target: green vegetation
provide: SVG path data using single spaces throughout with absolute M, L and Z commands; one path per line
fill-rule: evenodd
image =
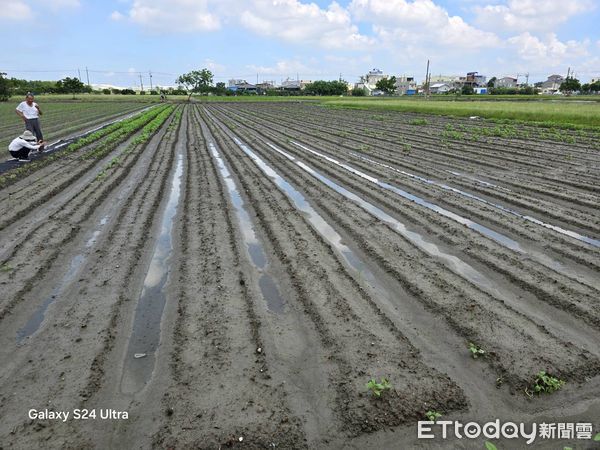
M 417 125 L 419 126 L 428 124 L 428 122 L 426 119 L 422 118 L 416 118 L 418 119 L 414 119 L 409 122 L 410 125 Z
M 188 100 L 190 99 L 193 93 L 203 93 L 207 92 L 211 89 L 211 85 L 213 81 L 213 75 L 211 71 L 205 68 L 201 70 L 194 70 L 179 76 L 176 80 L 177 84 L 185 88 L 188 92 Z
M 600 128 L 600 104 L 595 101 L 581 103 L 563 99 L 550 101 L 534 97 L 537 101 L 495 101 L 477 95 L 477 101 L 453 101 L 453 97 L 437 100 L 431 100 L 427 101 L 422 98 L 409 99 L 401 98 L 354 98 L 350 97 L 324 100 L 322 104 L 328 107 L 413 112 L 464 117 L 475 116 L 494 119 L 506 119 L 520 121 L 552 127 L 564 127 L 573 129 L 589 127 Z
M 376 83 L 376 88 L 381 91 L 387 94 L 390 94 L 396 91 L 396 77 L 392 76 L 388 78 L 384 78 L 380 80 Z
M 100 179 L 106 176 L 111 169 L 117 166 L 121 166 L 122 161 L 132 152 L 140 145 L 146 143 L 162 125 L 172 113 L 173 107 L 169 107 L 161 110 L 159 114 L 143 127 L 139 135 L 134 138 L 120 155 L 113 158 L 101 171 L 96 178 Z M 179 108 L 175 113 L 175 117 L 169 126 L 169 130 L 176 126 L 180 122 L 182 112 Z
M 305 88 L 305 94 L 309 95 L 326 96 L 337 96 L 345 94 L 347 92 L 348 88 L 347 82 L 343 81 L 326 81 L 321 80 L 308 84 Z
M 163 111 L 168 110 L 171 112 L 174 106 L 163 105 L 159 107 L 153 108 L 146 112 L 116 123 L 95 132 L 71 144 L 64 149 L 12 170 L 0 175 L 0 188 L 1 188 L 51 163 L 57 159 L 62 158 L 75 152 L 85 146 L 102 139 L 102 142 L 91 151 L 79 156 L 82 160 L 95 158 L 96 159 L 103 157 L 115 147 L 119 143 L 126 139 L 129 135 L 138 130 Z
M 472 357 L 475 359 L 479 358 L 480 356 L 484 356 L 486 352 L 482 349 L 473 343 L 469 343 L 468 347 Z
M 392 389 L 392 386 L 387 378 L 382 377 L 380 383 L 377 382 L 375 378 L 371 379 L 366 385 L 366 388 L 371 391 L 374 396 L 378 398 L 381 397 L 382 393 L 386 390 Z
M 540 371 L 536 376 L 533 387 L 533 391 L 538 394 L 545 393 L 550 394 L 557 391 L 561 389 L 566 382 L 548 374 L 544 371 Z
M 438 418 L 442 417 L 442 414 L 434 410 L 430 410 L 425 413 L 425 417 L 430 421 L 434 422 L 437 421 Z
M 0 271 L 3 272 L 9 272 L 13 270 L 13 267 L 11 266 L 7 263 L 4 264 L 0 266 Z
M 496 446 L 492 443 L 486 440 L 485 445 L 486 450 L 498 450 Z

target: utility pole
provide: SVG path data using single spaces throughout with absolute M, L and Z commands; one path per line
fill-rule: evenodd
M 151 71 L 149 71 L 150 87 L 150 91 L 153 91 L 152 79 L 152 75 Z
M 424 90 L 425 92 L 425 97 L 427 100 L 429 93 L 429 72 L 430 62 L 428 58 L 427 62 L 427 66 L 426 73 Z
M 144 90 L 143 86 L 142 75 L 141 73 L 139 74 L 141 89 L 142 92 Z
M 529 73 L 528 72 L 524 75 L 526 76 L 526 81 L 525 85 L 528 86 Z
M 88 87 L 90 87 L 89 74 L 87 66 L 86 67 L 86 73 L 87 83 Z
M 81 75 L 79 67 L 77 70 L 78 70 L 78 78 L 81 83 Z
M 569 79 L 570 72 L 570 68 L 569 66 L 566 79 Z

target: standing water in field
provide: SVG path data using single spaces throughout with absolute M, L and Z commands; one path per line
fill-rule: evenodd
M 156 242 L 148 271 L 144 280 L 143 288 L 136 308 L 132 332 L 125 358 L 123 373 L 121 381 L 121 392 L 129 394 L 139 392 L 150 381 L 155 365 L 155 356 L 160 340 L 160 330 L 163 312 L 166 301 L 166 288 L 171 270 L 172 262 L 171 258 L 173 249 L 172 229 L 178 207 L 181 190 L 181 179 L 183 171 L 183 155 L 178 153 L 176 166 L 172 181 L 168 200 L 161 223 L 160 233 Z
M 391 302 L 395 296 L 394 293 L 388 291 L 380 281 L 368 267 L 365 261 L 351 249 L 343 243 L 341 235 L 314 209 L 303 195 L 284 179 L 271 167 L 247 146 L 234 136 L 233 138 L 235 142 L 255 163 L 263 173 L 273 180 L 278 187 L 292 200 L 297 209 L 304 213 L 310 223 L 319 233 L 336 251 L 343 259 L 346 263 L 355 273 L 357 278 L 363 280 L 376 292 L 379 297 L 385 298 Z
M 40 306 L 36 309 L 22 328 L 18 330 L 16 338 L 18 343 L 22 343 L 24 339 L 29 337 L 37 331 L 43 323 L 47 309 L 64 291 L 67 286 L 72 282 L 86 258 L 84 254 L 80 253 L 73 257 L 71 261 L 67 272 Z M 86 250 L 90 248 L 96 243 L 97 239 L 101 232 L 101 228 L 107 223 L 109 216 L 104 216 L 99 223 L 99 227 L 95 230 L 87 241 L 85 245 Z
M 245 207 L 244 202 L 234 181 L 229 170 L 220 155 L 213 142 L 209 142 L 209 148 L 214 158 L 216 159 L 218 168 L 224 180 L 232 203 L 236 212 L 240 226 L 240 230 L 250 258 L 260 276 L 259 283 L 260 290 L 269 310 L 276 313 L 283 312 L 285 303 L 275 282 L 271 276 L 265 271 L 268 261 L 263 245 L 256 234 L 252 221 Z

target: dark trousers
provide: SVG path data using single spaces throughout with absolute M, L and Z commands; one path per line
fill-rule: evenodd
M 36 117 L 35 119 L 26 119 L 25 125 L 26 129 L 34 133 L 38 141 L 43 140 L 43 135 L 40 126 L 39 121 Z
M 10 151 L 10 153 L 14 158 L 23 159 L 28 159 L 28 156 L 30 152 L 29 148 L 24 147 L 19 150 L 15 151 Z

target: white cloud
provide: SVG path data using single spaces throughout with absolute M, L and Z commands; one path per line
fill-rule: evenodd
M 110 19 L 114 21 L 120 21 L 124 19 L 125 17 L 123 14 L 118 11 L 113 11 L 110 16 Z
M 531 68 L 551 68 L 558 67 L 588 55 L 587 49 L 589 45 L 589 41 L 577 41 L 571 40 L 564 42 L 560 41 L 554 33 L 548 33 L 543 40 L 527 32 L 526 32 L 508 39 L 507 43 L 515 49 L 520 59 L 530 64 Z
M 319 71 L 313 67 L 310 67 L 297 60 L 280 60 L 275 65 L 271 66 L 248 65 L 246 68 L 253 73 L 257 73 L 263 75 L 268 75 L 287 76 L 294 77 L 298 74 L 314 74 Z
M 314 44 L 327 48 L 341 48 L 356 49 L 373 44 L 374 40 L 359 33 L 357 26 L 352 23 L 349 12 L 334 1 L 325 9 L 314 3 L 305 3 L 299 0 L 146 0 L 134 0 L 128 15 L 133 22 L 154 30 L 168 32 L 202 32 L 219 30 L 225 23 L 240 25 L 258 35 L 275 38 L 292 43 Z
M 218 63 L 211 59 L 208 58 L 204 60 L 202 67 L 208 68 L 210 70 L 214 73 L 221 73 L 225 71 L 226 67 L 223 65 Z
M 363 48 L 374 43 L 373 39 L 360 34 L 356 25 L 352 24 L 350 13 L 336 2 L 331 3 L 326 10 L 313 3 L 303 3 L 297 0 L 254 0 L 246 3 L 246 7 L 241 14 L 240 21 L 243 26 L 260 35 L 276 37 L 289 42 L 308 44 L 317 44 L 326 48 Z
M 29 19 L 31 13 L 31 9 L 28 4 L 23 1 L 15 0 L 0 0 L 0 20 L 4 19 L 15 20 L 25 20 Z
M 459 51 L 466 51 L 501 45 L 500 40 L 495 34 L 478 29 L 468 24 L 459 16 L 450 16 L 446 10 L 430 0 L 353 0 L 349 8 L 354 17 L 359 20 L 371 22 L 374 31 L 384 43 L 393 46 L 401 45 L 407 48 L 426 47 L 430 48 L 449 47 Z
M 218 16 L 210 10 L 210 0 L 135 0 L 132 5 L 129 14 L 130 18 L 136 23 L 157 31 L 173 32 L 174 31 L 186 32 L 201 31 L 213 31 L 221 28 L 221 22 Z
M 541 2 L 537 0 L 507 0 L 505 3 L 476 7 L 475 11 L 477 18 L 475 23 L 488 30 L 529 32 L 534 31 L 554 31 L 556 26 L 567 21 L 573 16 L 589 11 L 594 8 L 594 0 L 545 0 Z
M 67 7 L 76 7 L 80 6 L 80 1 L 78 0 L 43 0 L 43 3 L 46 5 L 56 9 Z

